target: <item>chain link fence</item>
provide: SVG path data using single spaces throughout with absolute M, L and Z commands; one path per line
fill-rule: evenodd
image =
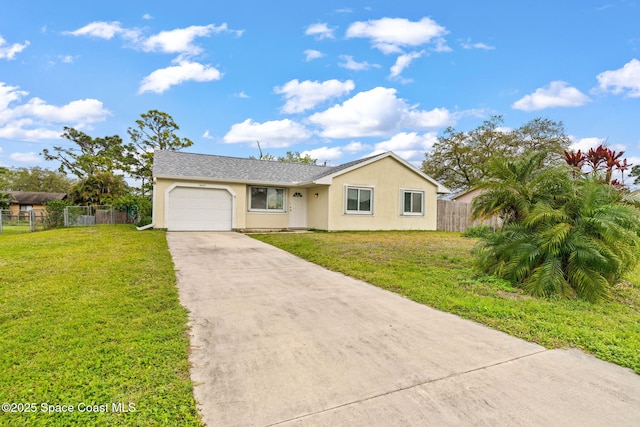
M 0 210 L 0 233 L 10 233 L 31 232 L 49 228 L 91 226 L 102 224 L 136 224 L 138 220 L 138 212 L 135 206 L 123 210 L 110 206 L 67 206 L 62 210 L 33 209 L 26 211 Z
M 4 209 L 0 211 L 0 233 L 16 233 L 41 230 L 46 228 L 45 220 L 46 216 L 46 212 L 42 209 L 34 209 L 23 211 L 19 211 Z

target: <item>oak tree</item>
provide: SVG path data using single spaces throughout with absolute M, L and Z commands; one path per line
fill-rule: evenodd
M 486 176 L 490 160 L 495 157 L 515 158 L 529 152 L 549 152 L 548 162 L 559 160 L 571 142 L 565 132 L 563 124 L 549 119 L 537 118 L 514 130 L 503 128 L 503 116 L 493 116 L 474 129 L 466 132 L 458 131 L 452 127 L 447 128 L 442 136 L 439 136 L 431 151 L 425 154 L 425 159 L 422 164 L 422 171 L 452 190 L 463 190 L 471 188 L 478 183 Z

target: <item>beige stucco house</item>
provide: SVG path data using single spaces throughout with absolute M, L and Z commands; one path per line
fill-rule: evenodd
M 437 218 L 437 195 L 450 191 L 392 152 L 388 152 L 334 167 L 168 151 L 155 151 L 154 160 L 153 227 L 177 231 L 317 229 L 329 231 L 350 230 L 435 230 Z

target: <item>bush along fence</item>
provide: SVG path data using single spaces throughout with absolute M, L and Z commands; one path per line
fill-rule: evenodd
M 34 209 L 26 211 L 20 211 L 0 210 L 0 233 L 35 231 L 52 228 L 86 226 L 90 226 L 102 224 L 137 224 L 139 219 L 137 208 L 133 206 L 124 208 L 117 208 L 113 206 L 67 206 L 63 203 L 53 203 L 48 205 L 43 209 Z

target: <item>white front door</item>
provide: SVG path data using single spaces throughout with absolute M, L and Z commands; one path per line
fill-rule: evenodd
M 289 199 L 289 228 L 307 228 L 307 200 L 306 202 L 307 194 L 307 189 L 290 189 Z

